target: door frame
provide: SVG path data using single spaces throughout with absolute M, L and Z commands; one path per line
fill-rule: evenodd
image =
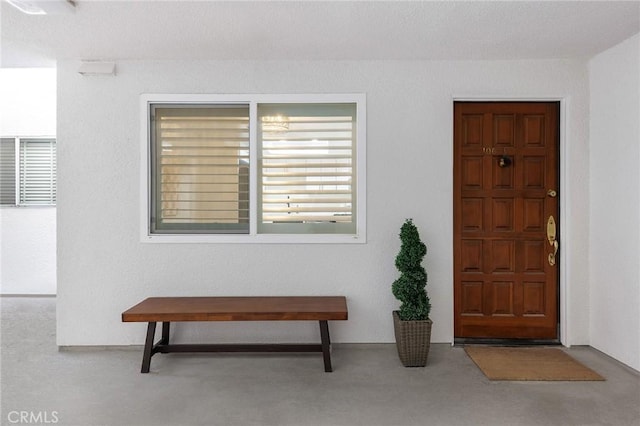
M 568 148 L 569 134 L 569 129 L 567 125 L 567 113 L 570 103 L 570 97 L 564 96 L 537 97 L 527 96 L 515 96 L 511 97 L 499 96 L 469 96 L 453 95 L 450 103 L 451 123 L 451 149 L 452 169 L 454 160 L 453 149 L 453 106 L 455 102 L 559 102 L 560 115 L 559 120 L 559 177 L 560 181 L 559 224 L 559 238 L 561 250 L 559 262 L 559 298 L 558 302 L 559 310 L 559 334 L 558 338 L 561 344 L 567 347 L 571 346 L 570 337 L 570 325 L 567 319 L 571 308 L 571 302 L 568 296 L 570 292 L 571 273 L 567 260 L 571 255 L 566 218 L 571 216 L 570 208 L 567 202 L 567 196 L 570 192 L 570 185 L 568 177 L 568 164 L 569 152 Z M 455 303 L 452 285 L 451 289 L 452 303 L 452 314 L 451 321 L 454 322 L 453 311 L 453 303 Z M 451 340 L 453 346 L 454 340 L 452 333 Z

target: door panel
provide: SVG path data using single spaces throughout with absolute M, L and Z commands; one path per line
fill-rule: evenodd
M 558 117 L 559 111 L 557 102 L 455 102 L 454 107 L 454 262 L 455 338 L 557 339 L 558 309 L 558 262 L 552 265 L 547 256 L 555 250 L 547 239 L 547 219 L 552 215 L 558 224 Z

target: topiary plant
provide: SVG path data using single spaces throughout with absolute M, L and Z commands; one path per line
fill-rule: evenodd
M 413 224 L 412 219 L 407 219 L 400 229 L 401 248 L 395 260 L 395 264 L 401 275 L 392 285 L 392 293 L 401 303 L 398 313 L 401 320 L 428 320 L 431 306 L 426 290 L 427 274 L 421 263 L 427 251 L 426 245 L 421 241 L 417 227 Z

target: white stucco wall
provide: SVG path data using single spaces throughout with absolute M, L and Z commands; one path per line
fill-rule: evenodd
M 592 346 L 633 367 L 640 370 L 640 156 L 640 35 L 637 35 L 595 57 L 589 62 L 590 78 L 590 108 L 591 112 L 590 129 L 590 210 L 590 293 L 591 297 L 590 328 L 590 342 Z
M 56 207 L 8 207 L 2 206 L 0 210 L 0 294 L 56 294 Z M 56 136 L 56 73 L 55 69 L 0 69 L 0 137 L 33 136 Z
M 77 73 L 77 61 L 58 62 L 58 139 L 58 345 L 142 344 L 144 324 L 120 324 L 120 313 L 145 297 L 173 295 L 346 295 L 349 307 L 349 321 L 331 324 L 334 342 L 393 342 L 391 311 L 398 306 L 389 289 L 397 274 L 393 262 L 399 248 L 398 229 L 406 217 L 414 218 L 429 249 L 425 263 L 429 276 L 428 290 L 432 301 L 433 342 L 451 342 L 453 337 L 452 126 L 454 97 L 564 99 L 563 167 L 568 174 L 563 201 L 571 220 L 565 222 L 563 258 L 566 287 L 563 340 L 567 344 L 588 344 L 588 277 L 587 272 L 588 214 L 588 78 L 586 61 L 427 62 L 417 61 L 273 61 L 177 62 L 118 61 L 116 77 L 84 77 Z M 144 244 L 139 241 L 139 95 L 143 93 L 367 93 L 368 244 L 335 245 L 181 244 Z M 176 340 L 261 341 L 283 340 L 308 341 L 317 339 L 317 324 L 193 324 L 176 326 Z

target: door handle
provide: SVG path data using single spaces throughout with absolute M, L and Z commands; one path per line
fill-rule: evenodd
M 556 237 L 556 224 L 553 215 L 550 215 L 547 224 L 547 237 L 549 244 L 553 247 L 553 252 L 548 254 L 548 261 L 550 266 L 554 266 L 556 263 L 556 256 L 559 248 L 559 244 Z
M 556 263 L 556 256 L 558 251 L 559 245 L 558 241 L 553 241 L 552 245 L 553 249 L 553 252 L 548 254 L 548 261 L 550 266 L 554 266 Z

